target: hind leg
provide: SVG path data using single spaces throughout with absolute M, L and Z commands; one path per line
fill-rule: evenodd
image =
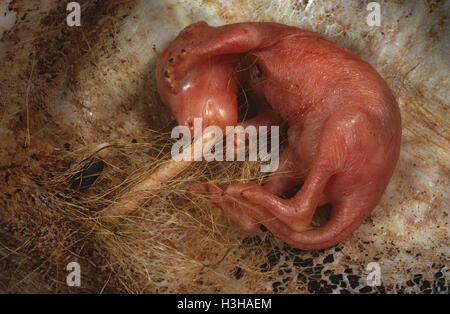
M 248 202 L 244 202 L 224 194 L 223 188 L 217 184 L 209 182 L 205 183 L 197 182 L 190 187 L 190 192 L 197 194 L 203 194 L 215 205 L 221 209 L 229 218 L 247 232 L 254 232 L 260 227 L 261 223 L 264 219 L 260 219 L 260 217 L 255 217 L 248 206 Z M 281 195 L 302 182 L 300 178 L 295 175 L 294 160 L 291 150 L 288 148 L 283 151 L 280 157 L 280 166 L 277 172 L 271 175 L 264 188 L 271 192 Z M 265 215 L 264 217 L 270 219 L 274 217 L 271 215 L 269 216 Z
M 260 213 L 254 215 L 255 220 L 262 216 L 269 220 L 271 215 L 286 225 L 289 229 L 299 232 L 306 230 L 310 224 L 316 208 L 330 200 L 330 196 L 323 192 L 331 177 L 337 173 L 342 167 L 345 153 L 347 131 L 341 127 L 346 123 L 341 123 L 342 117 L 337 116 L 329 119 L 325 126 L 321 128 L 314 124 L 305 125 L 300 136 L 295 132 L 290 132 L 289 145 L 300 165 L 310 169 L 306 179 L 302 187 L 293 198 L 286 200 L 275 195 L 263 187 L 253 184 L 236 184 L 229 187 L 225 192 L 235 199 L 255 205 L 254 210 Z M 302 153 L 303 159 L 299 158 Z
M 277 237 L 293 247 L 305 250 L 311 250 L 327 248 L 333 246 L 346 238 L 360 225 L 367 215 L 356 215 L 361 207 L 366 205 L 355 203 L 355 199 L 346 197 L 334 202 L 330 218 L 324 225 L 318 228 L 301 231 L 292 230 L 288 225 L 269 213 L 263 208 L 255 212 L 255 205 L 251 205 L 247 202 L 246 204 L 241 202 L 241 207 L 251 211 L 253 218 L 260 222 Z M 354 209 L 355 215 L 341 215 L 348 207 Z
M 336 113 L 328 119 L 321 133 L 312 167 L 302 188 L 294 197 L 288 200 L 281 199 L 260 186 L 256 185 L 231 185 L 226 192 L 243 203 L 246 199 L 250 204 L 255 204 L 254 211 L 261 211 L 262 208 L 285 224 L 294 231 L 300 232 L 306 230 L 309 226 L 312 218 L 317 207 L 324 197 L 330 200 L 332 204 L 355 193 L 364 187 L 354 183 L 342 181 L 343 173 L 350 173 L 355 182 L 359 181 L 356 173 L 365 167 L 371 152 L 377 150 L 376 141 L 371 136 L 374 131 L 368 130 L 370 118 L 366 113 L 354 108 L 348 108 Z M 259 214 L 254 214 L 255 220 Z M 341 182 L 336 185 L 336 181 Z
M 226 189 L 225 196 L 233 202 L 222 203 L 218 206 L 234 221 L 239 224 L 242 217 L 235 216 L 236 220 L 229 214 L 236 210 L 247 215 L 246 221 L 253 220 L 255 223 L 279 219 L 287 224 L 286 228 L 300 231 L 304 230 L 309 226 L 311 219 L 318 204 L 326 202 L 322 193 L 323 187 L 317 187 L 318 183 L 305 182 L 304 186 L 309 186 L 309 188 L 301 188 L 304 194 L 307 190 L 309 194 L 303 197 L 309 200 L 307 204 L 315 203 L 316 205 L 304 205 L 305 209 L 301 211 L 301 215 L 292 213 L 296 211 L 296 202 L 292 199 L 288 200 L 279 198 L 277 195 L 281 195 L 297 185 L 303 182 L 310 167 L 314 153 L 306 149 L 315 150 L 316 144 L 310 142 L 316 141 L 320 134 L 315 128 L 301 128 L 301 136 L 300 133 L 300 128 L 289 128 L 289 145 L 282 153 L 280 157 L 280 166 L 278 170 L 270 176 L 264 187 L 253 184 L 235 184 L 231 185 Z M 300 145 L 306 148 L 299 155 L 293 147 Z M 317 189 L 318 200 L 310 195 Z M 258 211 L 259 215 L 255 215 L 251 210 Z M 324 178 L 322 185 L 326 184 L 327 178 Z M 317 167 L 316 173 L 320 171 L 321 167 Z M 318 177 L 317 173 L 314 177 Z
M 333 172 L 323 170 L 318 167 L 313 167 L 301 190 L 291 199 L 282 199 L 261 186 L 253 184 L 236 184 L 229 186 L 225 193 L 235 200 L 247 204 L 252 210 L 248 213 L 258 220 L 263 216 L 265 220 L 276 219 L 285 224 L 289 229 L 299 232 L 306 230 L 309 226 L 315 211 L 319 204 L 325 186 Z M 259 213 L 254 215 L 253 210 Z

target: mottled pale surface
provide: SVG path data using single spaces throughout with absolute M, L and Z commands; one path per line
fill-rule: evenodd
M 100 1 L 81 1 L 85 14 L 80 29 L 70 29 L 61 26 L 66 16 L 65 8 L 56 1 L 12 1 L 10 11 L 17 13 L 15 26 L 4 34 L 0 42 L 0 68 L 5 69 L 0 72 L 0 175 L 5 178 L 0 188 L 1 206 L 5 207 L 0 217 L 3 230 L 11 230 L 11 217 L 5 214 L 12 205 L 5 195 L 12 192 L 18 195 L 32 185 L 37 196 L 41 192 L 25 174 L 44 172 L 49 163 L 44 157 L 63 148 L 65 141 L 73 144 L 102 142 L 117 140 L 126 142 L 146 134 L 148 128 L 157 129 L 165 126 L 172 118 L 158 100 L 154 87 L 154 66 L 157 55 L 184 26 L 203 19 L 212 25 L 248 21 L 276 21 L 315 31 L 348 48 L 374 66 L 389 84 L 400 105 L 403 121 L 403 141 L 398 166 L 380 204 L 358 230 L 337 248 L 315 253 L 271 251 L 265 246 L 259 254 L 267 257 L 269 268 L 278 269 L 286 263 L 293 271 L 281 275 L 245 271 L 240 279 L 225 280 L 222 275 L 233 269 L 234 256 L 249 256 L 245 245 L 226 259 L 227 263 L 209 273 L 207 268 L 198 273 L 197 292 L 272 292 L 272 282 L 285 277 L 292 278 L 281 285 L 285 292 L 316 291 L 311 278 L 301 286 L 302 273 L 311 262 L 325 265 L 319 277 L 328 277 L 327 268 L 334 274 L 342 274 L 347 284 L 358 279 L 343 271 L 348 269 L 361 278 L 359 286 L 346 285 L 347 290 L 356 292 L 365 285 L 366 265 L 373 260 L 381 265 L 383 287 L 389 292 L 419 292 L 427 289 L 428 281 L 433 292 L 442 292 L 442 284 L 448 291 L 449 225 L 449 113 L 449 52 L 448 21 L 445 16 L 450 9 L 447 1 L 381 1 L 382 19 L 380 27 L 367 27 L 365 6 L 357 1 L 141 1 L 111 1 L 107 11 Z M 175 279 L 156 286 L 149 285 L 148 291 L 165 291 L 184 291 Z M 50 285 L 45 276 L 39 278 L 31 276 L 30 291 L 46 291 Z M 7 289 L 12 270 L 3 270 L 0 279 L 5 279 L 0 288 Z M 237 236 L 246 237 L 234 225 L 229 226 Z M 4 245 L 0 249 L 1 257 L 9 254 Z M 435 276 L 441 270 L 444 281 Z M 37 161 L 31 154 L 43 157 Z M 259 236 L 266 237 L 266 233 L 259 231 Z M 416 276 L 418 284 L 410 283 Z
M 0 40 L 2 37 L 4 32 L 7 31 L 11 30 L 15 23 L 16 15 L 17 14 L 13 11 L 9 11 L 8 8 L 8 4 L 12 1 L 10 0 L 4 0 L 0 1 Z

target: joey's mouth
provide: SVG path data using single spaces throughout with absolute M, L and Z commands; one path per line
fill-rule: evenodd
M 188 126 L 189 128 L 193 128 L 194 124 L 193 120 L 192 118 L 189 118 L 185 121 L 184 125 Z
M 189 129 L 191 133 L 192 136 L 194 133 L 194 124 L 193 119 L 189 118 L 185 123 L 185 124 Z

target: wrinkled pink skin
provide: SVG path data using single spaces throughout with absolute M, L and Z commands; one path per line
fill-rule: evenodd
M 389 181 L 398 158 L 401 136 L 401 119 L 398 106 L 384 81 L 371 66 L 347 50 L 311 32 L 274 23 L 245 23 L 211 27 L 202 21 L 185 28 L 158 59 L 157 79 L 160 95 L 180 124 L 187 124 L 195 117 L 202 117 L 211 123 L 223 127 L 236 124 L 236 102 L 237 84 L 244 86 L 249 94 L 261 107 L 260 114 L 243 124 L 264 125 L 280 124 L 279 116 L 289 124 L 287 148 L 281 153 L 279 169 L 269 177 L 264 186 L 252 184 L 232 184 L 225 190 L 213 183 L 196 184 L 191 188 L 194 192 L 207 194 L 235 223 L 248 232 L 254 232 L 263 224 L 276 235 L 292 246 L 302 249 L 320 249 L 332 246 L 349 236 L 371 212 L 380 199 Z M 332 203 L 332 210 L 329 220 L 316 230 L 308 228 L 317 206 Z M 289 200 L 279 196 L 301 183 L 303 187 Z M 194 88 L 186 88 L 191 83 Z

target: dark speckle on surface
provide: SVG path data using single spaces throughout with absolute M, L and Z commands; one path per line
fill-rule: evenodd
M 358 291 L 361 293 L 367 293 L 372 292 L 372 288 L 369 286 L 367 286 L 362 288 Z
M 91 162 L 85 166 L 70 179 L 70 184 L 73 189 L 79 190 L 87 188 L 93 184 L 97 179 L 100 175 L 104 168 L 104 162 L 100 160 L 99 161 Z
M 301 273 L 299 273 L 297 277 L 297 280 L 300 282 L 306 283 L 307 281 L 307 279 L 305 275 Z
M 326 256 L 323 261 L 324 264 L 330 263 L 334 262 L 334 258 L 333 254 L 330 254 Z
M 324 267 L 323 265 L 318 265 L 314 267 L 314 273 L 319 274 L 321 273 Z
M 384 294 L 386 293 L 385 287 L 383 286 L 378 286 L 376 287 L 379 293 Z
M 414 277 L 413 281 L 415 282 L 413 283 L 419 284 L 421 280 L 423 277 L 421 274 L 416 274 Z
M 294 257 L 293 265 L 296 266 L 300 266 L 300 262 L 303 261 L 297 256 Z
M 268 264 L 266 263 L 262 264 L 260 266 L 260 271 L 262 272 L 266 272 L 270 270 L 270 268 Z
M 266 257 L 270 268 L 271 269 L 276 265 L 277 265 L 280 259 L 281 253 L 277 250 L 273 250 L 269 252 Z
M 329 277 L 330 281 L 335 284 L 337 284 L 341 281 L 343 280 L 343 275 L 341 274 L 336 274 L 338 275 L 333 275 Z
M 293 285 L 297 290 L 315 294 L 346 293 L 369 294 L 385 294 L 386 290 L 385 286 L 367 286 L 365 280 L 361 280 L 365 275 L 365 265 L 349 264 L 343 267 L 336 263 L 335 249 L 310 252 L 293 249 L 287 245 L 280 247 L 272 247 L 266 256 L 267 262 L 260 266 L 262 272 L 266 271 L 275 270 L 274 277 L 270 276 L 272 292 L 290 291 Z M 448 288 L 446 277 L 444 274 L 446 268 L 443 265 L 435 264 L 431 267 L 435 269 L 432 273 L 425 275 L 407 268 L 406 273 L 411 275 L 410 279 L 398 284 L 393 287 L 389 286 L 389 291 L 397 294 L 404 293 L 444 293 Z M 242 242 L 252 242 L 249 237 Z M 338 257 L 346 258 L 339 253 Z M 290 274 L 295 273 L 294 278 Z
M 33 179 L 32 177 L 33 182 L 35 182 L 38 186 L 42 187 L 43 185 L 42 181 L 38 178 L 34 177 Z
M 351 289 L 355 289 L 359 284 L 359 279 L 362 277 L 355 275 L 348 275 L 347 278 L 351 287 L 353 288 Z
M 297 256 L 294 259 L 294 266 L 305 267 L 310 267 L 314 265 L 313 259 L 311 258 L 310 258 L 303 260 Z
M 431 288 L 431 285 L 429 281 L 428 280 L 424 280 L 420 288 L 422 292 L 423 291 L 427 289 Z
M 279 281 L 275 282 L 272 284 L 273 289 L 274 288 L 278 288 L 281 284 L 281 282 L 277 282 Z
M 317 280 L 312 280 L 310 281 L 309 281 L 308 285 L 308 289 L 310 293 L 317 293 L 319 290 L 320 286 L 319 282 L 315 281 Z
M 243 274 L 243 269 L 240 267 L 236 267 L 234 270 L 233 275 L 236 280 L 238 280 L 242 278 Z
M 256 235 L 256 236 L 247 237 L 242 240 L 242 244 L 247 245 L 253 245 L 258 246 L 262 244 L 262 241 L 260 237 Z
M 302 250 L 297 248 L 293 248 L 289 251 L 294 255 L 299 255 L 305 252 L 305 251 Z

